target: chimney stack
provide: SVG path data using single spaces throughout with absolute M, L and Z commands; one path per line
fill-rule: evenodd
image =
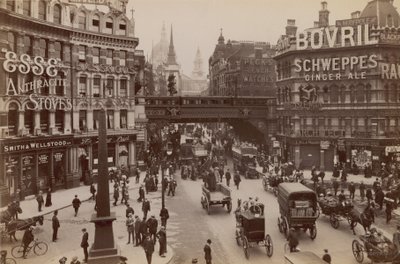
M 297 28 L 295 24 L 295 20 L 293 19 L 288 19 L 287 22 L 286 31 L 286 35 L 289 36 L 295 36 L 297 32 Z
M 356 11 L 351 13 L 351 17 L 352 19 L 356 19 L 360 17 L 361 12 L 360 11 Z
M 322 3 L 321 1 L 322 10 L 319 11 L 319 26 L 321 27 L 325 27 L 329 26 L 329 13 L 330 13 L 327 8 L 327 3 L 328 2 L 324 1 Z

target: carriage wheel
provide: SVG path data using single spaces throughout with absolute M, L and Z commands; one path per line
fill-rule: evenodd
M 280 233 L 283 233 L 283 229 L 281 219 L 282 218 L 278 217 L 278 228 Z
M 265 244 L 267 256 L 270 257 L 273 255 L 273 245 L 272 240 L 270 236 L 270 235 L 267 234 L 265 237 Z
M 33 250 L 34 250 L 34 253 L 38 256 L 44 255 L 47 251 L 48 249 L 48 245 L 46 243 L 42 242 L 38 242 L 35 246 Z
M 310 229 L 310 237 L 313 241 L 316 237 L 317 235 L 317 230 L 316 225 L 313 225 Z
M 236 241 L 238 246 L 240 246 L 240 242 L 241 236 L 240 231 L 237 229 L 236 228 L 235 235 Z
M 14 246 L 11 251 L 12 256 L 15 258 L 22 258 L 23 256 L 23 246 L 21 245 L 17 245 L 19 246 Z
M 249 248 L 248 240 L 246 236 L 243 236 L 242 238 L 243 244 L 243 248 L 246 259 L 249 259 L 249 255 L 248 246 Z
M 228 213 L 230 213 L 232 209 L 232 203 L 230 200 L 228 204 L 227 202 L 227 209 Z
M 337 229 L 339 226 L 339 221 L 336 215 L 335 214 L 331 214 L 330 216 L 330 220 L 331 226 L 335 229 Z
M 16 264 L 16 261 L 14 259 L 10 258 L 6 258 L 4 264 Z
M 285 234 L 285 237 L 288 238 L 290 229 L 289 222 L 288 224 L 287 218 L 284 218 L 283 226 L 283 230 Z
M 353 254 L 355 258 L 358 263 L 362 263 L 364 258 L 363 252 L 363 248 L 359 241 L 357 240 L 353 240 L 352 244 L 352 248 Z

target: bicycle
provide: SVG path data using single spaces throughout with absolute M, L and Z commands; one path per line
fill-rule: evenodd
M 16 261 L 15 260 L 11 258 L 7 258 L 7 251 L 5 250 L 1 250 L 0 255 L 1 253 L 0 264 L 16 264 Z
M 26 252 L 26 253 L 25 257 L 33 248 L 33 252 L 38 256 L 44 255 L 47 251 L 48 249 L 48 245 L 44 242 L 39 242 L 38 239 L 36 239 L 27 247 Z M 22 243 L 21 245 L 15 246 L 12 248 L 11 253 L 13 257 L 18 258 L 22 258 L 23 256 L 24 246 Z

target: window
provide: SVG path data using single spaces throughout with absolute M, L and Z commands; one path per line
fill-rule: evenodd
M 86 97 L 87 89 L 87 77 L 85 76 L 79 78 L 79 96 L 82 97 Z
M 86 61 L 86 46 L 80 45 L 79 46 L 79 61 Z
M 93 94 L 93 97 L 100 97 L 100 92 L 101 78 L 99 77 L 94 77 L 93 82 L 92 90 Z
M 62 10 L 60 5 L 59 4 L 55 4 L 53 10 L 53 22 L 59 24 L 61 24 L 61 14 Z
M 40 49 L 39 51 L 39 55 L 43 57 L 44 58 L 48 58 L 48 44 L 47 40 L 43 39 L 40 39 L 39 42 Z
M 7 7 L 6 7 L 8 10 L 15 11 L 15 0 L 7 0 L 7 4 L 6 2 Z
M 18 121 L 19 117 L 18 114 L 18 110 L 19 108 L 17 104 L 13 103 L 12 102 L 9 106 L 8 115 L 8 123 L 9 135 L 13 136 L 17 135 L 18 131 Z
M 107 49 L 107 53 L 106 62 L 107 65 L 113 65 L 113 50 L 109 49 Z
M 55 125 L 56 129 L 60 132 L 63 132 L 64 128 L 64 111 L 62 110 L 56 110 L 55 115 Z
M 119 97 L 126 97 L 127 95 L 127 79 L 121 79 L 120 82 L 120 84 Z
M 63 72 L 59 71 L 57 77 L 57 79 L 55 87 L 55 94 L 58 96 L 63 96 L 65 94 L 64 91 L 64 84 L 62 80 L 66 79 L 65 78 L 65 76 Z
M 87 127 L 86 121 L 87 119 L 86 114 L 86 110 L 80 110 L 79 113 L 79 130 L 82 131 L 86 131 Z
M 93 64 L 99 64 L 100 62 L 100 48 L 93 48 L 92 50 L 93 60 Z
M 119 52 L 120 62 L 120 66 L 126 66 L 126 51 L 121 51 Z
M 45 110 L 42 110 L 40 113 L 40 126 L 41 132 L 47 134 L 49 131 L 49 125 L 48 127 L 49 119 L 49 111 Z
M 120 35 L 126 35 L 126 24 L 125 20 L 121 20 L 120 25 L 119 23 L 119 27 Z
M 109 129 L 113 129 L 114 127 L 114 111 L 112 110 L 107 110 L 107 128 Z
M 93 129 L 95 130 L 99 129 L 99 114 L 100 114 L 99 110 L 94 110 L 93 113 Z
M 96 15 L 93 17 L 92 24 L 92 28 L 93 30 L 98 32 L 100 28 L 100 20 L 98 15 Z
M 110 17 L 106 19 L 106 21 L 104 33 L 112 34 L 113 32 L 113 22 L 112 17 L 111 19 Z
M 80 12 L 78 18 L 78 28 L 82 29 L 86 29 L 86 14 L 84 12 Z
M 31 0 L 23 0 L 23 14 L 27 16 L 30 16 L 31 14 Z
M 46 20 L 46 1 L 44 0 L 40 0 L 39 3 L 39 8 L 38 12 L 39 16 L 39 19 Z
M 357 87 L 357 91 L 355 97 L 356 97 L 356 101 L 359 103 L 363 103 L 365 99 L 364 96 L 365 98 L 365 92 L 364 85 L 360 84 Z
M 34 134 L 34 110 L 29 110 L 26 106 L 24 113 L 24 126 L 27 130 L 29 134 Z M 33 105 L 31 105 L 30 108 L 33 108 Z
M 111 97 L 114 95 L 114 78 L 109 78 L 107 79 L 106 88 L 106 96 Z
M 126 130 L 127 126 L 127 110 L 120 110 L 120 126 L 121 128 L 125 128 Z
M 62 60 L 62 45 L 61 43 L 56 41 L 55 43 L 54 41 L 54 52 L 53 57 Z
M 32 51 L 33 49 L 32 44 L 32 40 L 30 36 L 24 36 L 23 42 L 24 41 L 23 53 L 25 53 L 29 55 L 32 55 Z
M 16 51 L 16 41 L 15 34 L 11 32 L 8 32 L 8 46 L 9 50 L 14 51 Z

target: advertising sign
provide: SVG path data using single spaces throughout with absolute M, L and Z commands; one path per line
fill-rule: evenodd
M 50 140 L 42 140 L 26 142 L 12 143 L 5 143 L 2 148 L 3 153 L 11 153 L 23 151 L 37 150 L 50 148 L 59 147 L 64 147 L 72 145 L 72 140 L 70 139 L 54 139 Z

